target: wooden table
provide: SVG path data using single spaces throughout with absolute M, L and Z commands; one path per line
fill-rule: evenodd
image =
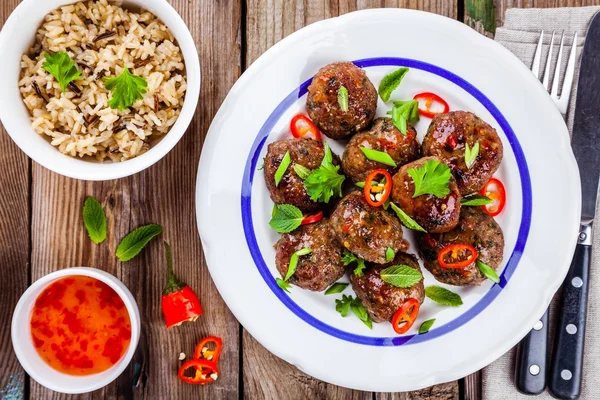
M 244 0 L 169 0 L 189 26 L 199 52 L 203 78 L 200 102 L 194 120 L 180 143 L 162 160 L 150 168 L 129 178 L 99 183 L 77 181 L 54 174 L 27 158 L 4 131 L 0 138 L 0 270 L 5 283 L 0 293 L 0 319 L 5 323 L 0 335 L 0 398 L 60 399 L 73 397 L 48 391 L 24 374 L 12 350 L 9 325 L 15 303 L 30 283 L 55 270 L 73 266 L 92 266 L 112 273 L 127 285 L 137 300 L 142 318 L 142 336 L 132 363 L 116 381 L 104 388 L 80 398 L 218 399 L 337 399 L 341 400 L 442 399 L 481 399 L 479 374 L 412 393 L 378 394 L 349 390 L 316 380 L 269 353 L 240 326 L 216 291 L 206 267 L 196 226 L 194 201 L 196 171 L 205 135 L 212 119 L 230 88 L 247 67 L 277 41 L 308 24 L 359 9 L 378 7 L 404 7 L 430 11 L 463 21 L 491 37 L 497 25 L 501 25 L 505 9 L 512 7 L 550 7 L 600 4 L 600 0 Z M 172 245 L 176 270 L 199 294 L 205 313 L 197 322 L 171 330 L 165 328 L 160 308 L 160 295 L 166 278 L 163 249 L 156 240 L 138 257 L 128 263 L 119 263 L 113 255 L 119 240 L 133 228 L 149 222 L 161 224 L 165 229 L 164 236 Z M 190 354 L 199 339 L 210 334 L 221 336 L 225 344 L 218 381 L 206 387 L 186 386 L 176 379 L 179 352 Z M 99 199 L 107 212 L 109 238 L 97 247 L 86 236 L 81 217 L 83 199 L 90 195 Z M 17 5 L 19 0 L 0 0 L 0 21 L 4 21 Z

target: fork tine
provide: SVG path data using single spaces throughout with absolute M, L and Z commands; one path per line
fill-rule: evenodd
M 546 90 L 548 90 L 549 85 L 549 81 L 550 71 L 552 60 L 553 46 L 554 44 L 555 32 L 553 31 L 549 49 L 548 54 L 543 80 L 543 85 Z
M 543 45 L 544 31 L 542 31 L 536 48 L 532 65 L 531 70 L 533 73 L 535 77 L 539 79 L 540 66 L 541 58 L 541 52 Z
M 564 31 L 563 31 L 560 44 L 557 60 L 551 91 L 551 97 L 558 99 L 558 89 L 560 77 L 561 68 L 562 60 L 562 56 L 564 44 Z
M 573 40 L 568 62 L 566 69 L 565 76 L 563 84 L 561 91 L 561 99 L 566 99 L 566 103 L 568 107 L 568 100 L 570 96 L 571 91 L 574 78 L 576 57 L 577 51 L 577 33 L 575 33 Z

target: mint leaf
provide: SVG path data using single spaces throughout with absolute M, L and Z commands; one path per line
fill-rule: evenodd
M 128 261 L 137 256 L 150 240 L 162 233 L 163 229 L 160 225 L 154 224 L 148 224 L 137 228 L 124 237 L 119 244 L 116 251 L 116 256 L 121 262 Z
M 53 75 L 64 93 L 69 83 L 82 77 L 82 72 L 78 70 L 77 65 L 66 52 L 58 52 L 56 53 L 46 53 L 45 56 L 46 61 L 42 64 L 42 68 Z
M 300 179 L 304 180 L 310 175 L 311 171 L 311 170 L 304 166 L 300 164 L 295 164 L 293 168 L 295 172 L 298 176 Z
M 83 218 L 85 227 L 90 238 L 95 244 L 100 244 L 107 238 L 107 220 L 103 209 L 100 203 L 92 196 L 86 198 L 83 208 Z
M 465 143 L 465 164 L 466 162 L 467 169 L 470 169 L 474 164 L 479 153 L 479 151 L 480 147 L 479 142 L 476 142 L 472 149 L 469 147 L 468 143 Z
M 395 265 L 384 269 L 380 272 L 380 276 L 383 281 L 393 286 L 401 288 L 407 288 L 412 286 L 418 283 L 422 278 L 422 274 L 417 270 L 406 265 Z
M 364 259 L 358 257 L 346 249 L 344 249 L 344 252 L 342 257 L 342 261 L 345 267 L 355 262 L 357 263 L 357 265 L 353 273 L 359 277 L 363 275 L 363 272 L 366 267 Z
M 288 233 L 296 229 L 300 226 L 303 219 L 303 214 L 297 207 L 287 204 L 281 204 L 279 205 L 275 205 L 273 210 L 272 217 L 269 224 L 277 233 Z
M 279 184 L 282 178 L 285 173 L 291 162 L 291 157 L 289 151 L 286 151 L 286 152 L 282 160 L 275 173 L 274 177 L 276 188 Z
M 394 203 L 390 202 L 389 204 L 398 217 L 402 223 L 404 225 L 408 228 L 414 230 L 424 232 L 428 232 L 402 210 Z
M 440 304 L 453 307 L 457 307 L 463 304 L 461 297 L 457 294 L 449 290 L 442 287 L 436 286 L 430 286 L 425 288 L 425 295 L 432 300 Z
M 406 74 L 410 69 L 406 67 L 402 67 L 385 76 L 380 83 L 378 90 L 379 95 L 384 102 L 388 101 L 393 91 L 396 90 L 399 85 Z
M 112 92 L 112 98 L 108 103 L 111 108 L 114 109 L 124 110 L 133 105 L 138 100 L 143 98 L 143 96 L 146 92 L 147 84 L 146 80 L 142 77 L 137 76 L 130 73 L 126 66 L 119 76 L 105 79 L 104 84 L 106 88 Z
M 302 256 L 310 254 L 313 251 L 309 248 L 304 248 L 300 250 L 299 250 L 292 254 L 288 268 L 288 270 L 284 279 L 287 282 L 290 278 L 295 272 L 299 261 L 299 257 Z
M 352 301 L 350 306 L 353 312 L 365 325 L 371 329 L 372 329 L 372 321 L 368 314 L 368 313 L 366 309 L 359 298 L 357 298 Z
M 381 151 L 371 149 L 364 147 L 360 147 L 360 149 L 364 154 L 366 158 L 372 161 L 378 162 L 392 167 L 397 167 L 396 163 L 388 153 Z
M 412 197 L 415 198 L 421 195 L 430 194 L 440 198 L 444 198 L 450 193 L 449 184 L 451 177 L 451 173 L 450 169 L 447 165 L 436 160 L 427 160 L 423 166 L 408 169 L 408 173 L 412 178 L 414 183 L 415 191 Z
M 494 282 L 495 283 L 499 283 L 500 281 L 499 277 L 493 268 L 488 265 L 479 259 L 478 259 L 476 263 L 481 273 L 488 279 Z
M 333 157 L 329 145 L 325 142 L 325 154 L 321 166 L 317 169 L 313 170 L 310 174 L 304 181 L 305 188 L 312 201 L 328 203 L 332 196 L 342 197 L 342 185 L 346 177 L 343 175 L 338 173 L 340 166 L 334 166 L 332 163 Z
M 389 247 L 388 247 L 385 254 L 386 262 L 388 262 L 394 259 L 395 255 L 395 253 L 393 249 Z
M 464 206 L 481 206 L 485 205 L 490 204 L 494 201 L 493 200 L 485 196 L 483 196 L 478 194 L 474 194 L 467 197 L 462 198 L 461 201 L 461 205 Z
M 347 112 L 349 108 L 349 97 L 347 88 L 343 86 L 340 86 L 338 90 L 338 103 L 340 107 L 340 108 L 343 112 Z
M 328 295 L 340 293 L 344 291 L 349 284 L 347 283 L 341 283 L 337 282 L 339 283 L 335 283 L 331 286 L 325 291 L 325 295 Z
M 423 322 L 420 327 L 418 333 L 421 334 L 428 332 L 433 325 L 436 320 L 437 319 L 430 319 Z
M 276 278 L 276 282 L 280 288 L 284 290 L 285 292 L 290 293 L 291 285 L 282 279 L 280 278 Z

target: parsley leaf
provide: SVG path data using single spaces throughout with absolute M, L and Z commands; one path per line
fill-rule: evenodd
M 396 127 L 403 135 L 407 135 L 407 122 L 414 124 L 419 121 L 418 105 L 419 107 L 418 101 L 414 100 L 407 101 L 396 101 L 391 111 L 387 112 L 392 116 L 392 121 Z
M 340 108 L 343 112 L 347 112 L 349 108 L 349 97 L 347 88 L 342 85 L 342 86 L 339 87 L 338 92 L 338 103 L 340 107 Z
M 425 289 L 425 295 L 432 300 L 440 304 L 453 307 L 457 307 L 463 304 L 461 297 L 457 294 L 449 290 L 439 286 L 430 286 Z
M 311 170 L 304 166 L 300 164 L 295 164 L 293 168 L 295 172 L 298 176 L 300 179 L 304 180 L 310 175 L 311 171 Z
M 276 278 L 276 282 L 280 288 L 284 290 L 285 292 L 290 293 L 289 289 L 291 289 L 291 285 L 282 279 L 280 278 Z
M 476 194 L 466 197 L 462 198 L 461 201 L 461 205 L 464 206 L 482 206 L 488 204 L 492 204 L 493 200 L 485 196 L 479 195 L 480 194 Z
M 348 283 L 341 283 L 337 282 L 339 283 L 335 283 L 331 286 L 325 291 L 325 295 L 328 295 L 340 293 L 344 291 L 349 285 Z
M 382 100 L 385 102 L 389 100 L 392 93 L 399 85 L 406 74 L 410 69 L 406 67 L 402 67 L 385 76 L 380 83 L 378 90 L 378 92 Z
M 344 248 L 344 252 L 342 257 L 342 261 L 345 267 L 355 262 L 357 263 L 357 265 L 353 273 L 359 277 L 363 275 L 363 272 L 366 267 L 364 259 L 358 257 L 351 252 Z
M 372 330 L 372 321 L 370 318 L 366 309 L 363 305 L 359 298 L 354 298 L 351 296 L 343 295 L 341 299 L 336 299 L 336 310 L 344 317 L 348 316 L 350 308 L 356 316 L 367 326 Z
M 479 142 L 476 142 L 472 149 L 469 147 L 468 143 L 465 143 L 465 162 L 468 170 L 469 169 L 474 165 L 474 164 L 479 153 L 479 151 L 480 147 Z
M 302 256 L 307 255 L 312 253 L 312 250 L 309 248 L 304 248 L 300 250 L 299 250 L 292 254 L 288 268 L 288 270 L 284 279 L 286 281 L 288 281 L 295 272 L 299 261 L 299 257 Z
M 476 263 L 481 273 L 488 279 L 494 282 L 499 284 L 500 280 L 495 270 L 485 263 L 479 259 L 478 258 Z
M 389 202 L 392 209 L 396 214 L 402 223 L 404 225 L 408 228 L 414 230 L 424 232 L 428 232 L 422 227 L 395 204 L 393 202 Z
M 364 154 L 366 158 L 372 161 L 378 162 L 395 168 L 397 165 L 396 163 L 388 153 L 364 147 L 360 147 L 360 149 Z
M 290 152 L 288 151 L 287 150 L 274 175 L 275 185 L 277 188 L 290 163 L 291 163 L 291 159 Z
M 144 247 L 155 237 L 162 233 L 163 229 L 160 225 L 154 224 L 148 224 L 137 228 L 124 237 L 119 244 L 116 251 L 116 257 L 122 262 L 130 260 L 139 254 Z
M 46 53 L 45 56 L 46 61 L 42 64 L 42 68 L 53 75 L 64 93 L 69 83 L 82 77 L 82 72 L 78 70 L 77 65 L 66 52 L 58 52 L 56 53 Z
M 304 185 L 308 194 L 312 201 L 328 203 L 332 196 L 342 197 L 342 185 L 346 177 L 343 175 L 338 173 L 340 166 L 334 166 L 332 163 L 333 157 L 329 145 L 325 142 L 325 154 L 321 166 L 310 173 L 304 181 Z
M 421 195 L 430 194 L 440 198 L 444 198 L 450 193 L 449 184 L 452 175 L 450 169 L 447 165 L 436 160 L 427 160 L 423 166 L 408 169 L 408 174 L 412 177 L 415 187 L 415 191 L 412 197 L 415 198 Z
M 112 92 L 112 98 L 108 103 L 112 109 L 116 109 L 123 110 L 133 105 L 138 100 L 143 98 L 143 96 L 146 92 L 147 84 L 146 80 L 142 77 L 137 76 L 130 73 L 126 66 L 123 71 L 119 76 L 105 79 L 104 86 Z
M 294 230 L 300 226 L 303 219 L 302 211 L 293 205 L 285 204 L 278 205 L 275 205 L 273 210 L 272 217 L 269 224 L 277 233 L 288 233 Z
M 436 320 L 435 317 L 434 319 L 430 319 L 423 322 L 420 327 L 418 333 L 421 334 L 427 333 L 433 325 Z
M 86 229 L 91 240 L 96 244 L 102 243 L 107 238 L 107 222 L 104 210 L 99 202 L 92 196 L 86 198 L 83 209 L 83 218 Z
M 395 253 L 393 249 L 389 247 L 386 250 L 385 254 L 386 262 L 388 262 L 393 260 L 395 256 Z
M 393 286 L 401 288 L 407 288 L 412 286 L 418 283 L 422 278 L 422 274 L 416 269 L 406 265 L 395 265 L 384 269 L 380 272 L 380 276 L 383 281 Z

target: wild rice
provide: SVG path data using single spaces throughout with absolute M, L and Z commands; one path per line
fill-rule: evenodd
M 187 89 L 183 57 L 171 32 L 158 18 L 149 12 L 135 13 L 104 0 L 77 3 L 61 7 L 47 15 L 36 35 L 36 41 L 27 54 L 22 56 L 19 86 L 24 102 L 31 114 L 32 127 L 36 132 L 49 138 L 51 144 L 65 154 L 102 161 L 123 161 L 141 154 L 168 132 L 179 116 Z M 109 108 L 108 101 L 113 97 L 103 84 L 104 78 L 118 76 L 126 66 L 133 74 L 144 77 L 148 84 L 147 93 L 131 107 L 122 111 Z M 66 51 L 82 70 L 82 78 L 71 83 L 63 94 L 52 75 L 42 68 L 46 53 Z

